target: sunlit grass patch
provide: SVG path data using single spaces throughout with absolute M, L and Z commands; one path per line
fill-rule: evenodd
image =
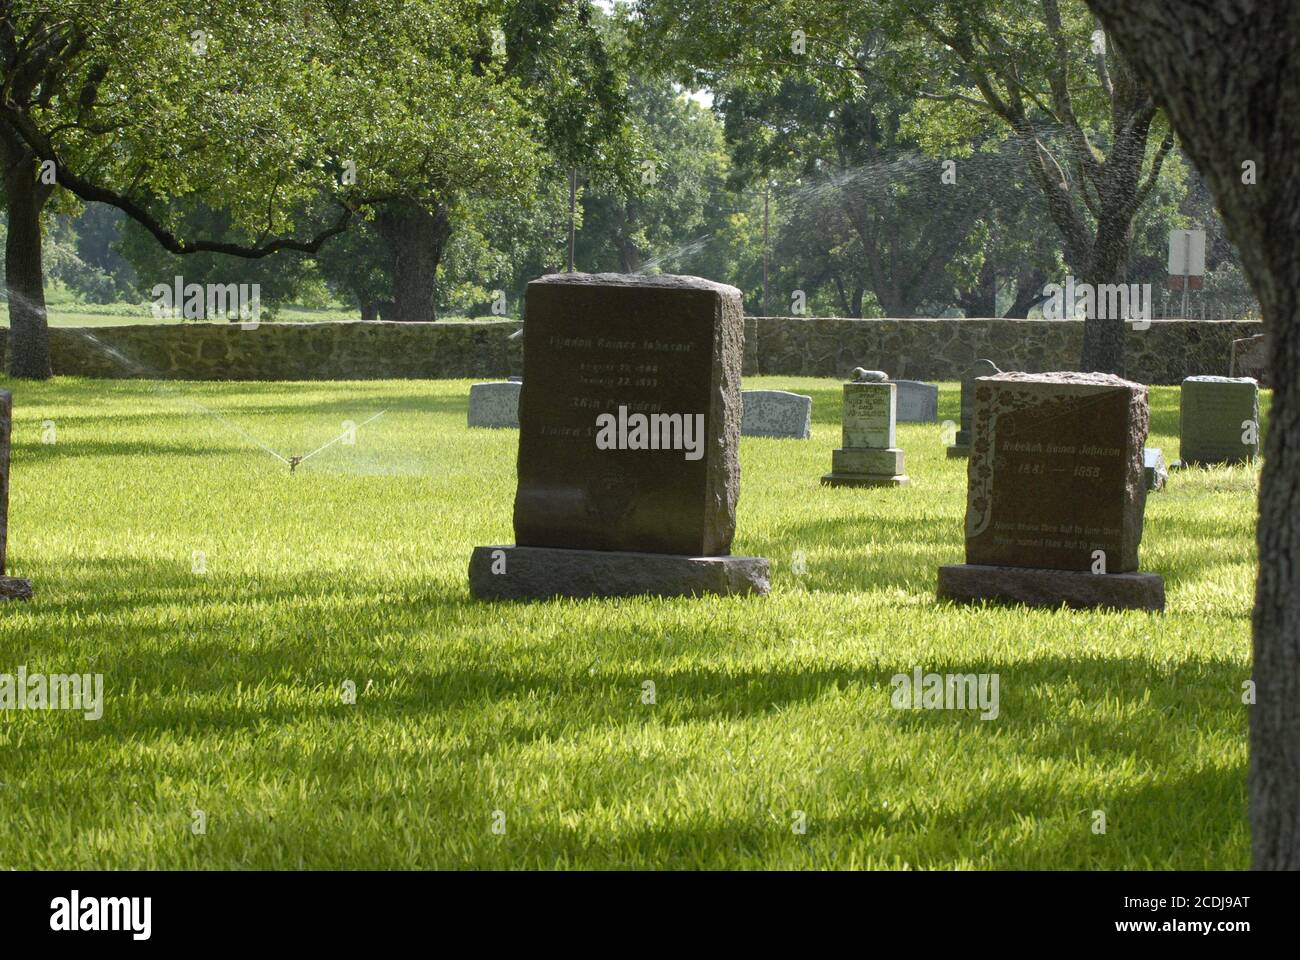
M 966 461 L 946 459 L 939 425 L 899 425 L 911 488 L 829 489 L 817 483 L 839 441 L 839 384 L 829 380 L 764 376 L 745 386 L 811 393 L 815 399 L 812 441 L 744 439 L 737 551 L 771 558 L 774 590 L 765 598 L 474 603 L 466 590 L 471 547 L 511 540 L 516 433 L 465 427 L 468 381 L 171 385 L 121 381 L 5 382 L 16 394 L 10 572 L 35 580 L 36 600 L 0 608 L 0 671 L 99 672 L 106 678 L 103 720 L 61 712 L 0 711 L 0 867 L 588 867 L 1245 868 L 1246 681 L 1248 677 L 1257 471 L 1246 468 L 1182 471 L 1148 501 L 1142 568 L 1166 575 L 1169 611 L 1162 615 L 951 606 L 934 600 L 935 568 L 961 559 Z M 893 709 L 890 678 L 916 669 L 999 675 L 998 719 L 982 721 L 975 711 Z M 1154 388 L 1153 444 L 1177 459 L 1177 388 Z M 302 465 L 295 474 L 258 443 L 287 458 L 308 452 L 383 409 L 386 414 Z M 957 385 L 942 385 L 940 419 L 958 419 Z

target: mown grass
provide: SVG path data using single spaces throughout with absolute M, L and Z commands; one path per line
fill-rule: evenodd
M 713 868 L 1246 868 L 1246 681 L 1257 473 L 1243 468 L 1180 473 L 1148 502 L 1142 566 L 1167 577 L 1166 615 L 947 606 L 933 598 L 936 566 L 961 559 L 965 463 L 945 459 L 938 425 L 900 425 L 912 487 L 898 490 L 820 488 L 838 437 L 839 391 L 834 381 L 769 377 L 745 385 L 812 392 L 816 402 L 812 442 L 744 439 L 738 551 L 771 557 L 774 589 L 766 598 L 485 605 L 468 597 L 465 568 L 473 545 L 510 541 L 516 433 L 465 428 L 466 381 L 281 384 L 17 383 L 10 571 L 35 580 L 36 600 L 0 607 L 0 672 L 102 672 L 107 706 L 99 722 L 60 712 L 0 711 L 0 868 L 708 867 Z M 996 721 L 969 712 L 893 710 L 890 677 L 919 667 L 934 673 L 998 673 L 1001 701 Z M 388 414 L 304 464 L 296 475 L 203 407 L 285 455 L 304 453 L 383 408 Z M 1152 444 L 1177 457 L 1177 388 L 1156 388 Z M 957 386 L 943 384 L 941 417 L 957 419 Z M 205 811 L 206 834 L 192 833 L 193 810 Z M 791 572 L 796 550 L 807 556 L 807 574 Z M 655 683 L 656 704 L 642 703 L 644 681 Z M 343 703 L 344 681 L 356 683 L 356 704 Z

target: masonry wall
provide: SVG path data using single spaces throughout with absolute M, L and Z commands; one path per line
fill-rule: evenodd
M 752 318 L 747 321 L 746 348 L 755 373 L 845 377 L 856 366 L 885 370 L 895 379 L 954 380 L 976 359 L 988 358 L 1004 370 L 1039 372 L 1076 369 L 1081 354 L 1083 321 L 984 319 L 891 319 L 869 320 L 778 318 Z M 1263 332 L 1260 322 L 1153 320 L 1147 330 L 1127 329 L 1127 378 L 1150 384 L 1178 384 L 1186 375 L 1229 373 L 1231 341 Z
M 282 380 L 412 378 L 462 378 L 497 379 L 522 373 L 522 338 L 510 339 L 521 327 L 515 320 L 441 323 L 343 322 L 262 324 L 249 331 L 229 322 L 51 329 L 52 363 L 56 374 L 108 378 L 137 377 L 196 380 Z M 896 378 L 954 381 L 973 360 L 986 356 L 1005 370 L 1041 371 L 1074 369 L 1082 344 L 1082 322 L 990 319 L 854 319 L 762 317 L 746 319 L 745 373 L 844 377 L 856 366 L 883 370 Z M 1259 322 L 1154 320 L 1146 331 L 1128 330 L 1128 376 L 1143 383 L 1172 384 L 1191 374 L 1228 374 L 1231 341 L 1263 332 Z M 0 359 L 8 339 L 0 336 Z

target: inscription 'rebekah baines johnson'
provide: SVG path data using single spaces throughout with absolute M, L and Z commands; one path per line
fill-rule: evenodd
M 1110 375 L 1075 373 L 1006 373 L 974 380 L 973 442 L 969 466 L 966 532 L 966 563 L 1099 572 L 1097 551 L 1101 551 L 1106 573 L 1137 571 L 1145 496 L 1143 449 L 1148 423 L 1146 387 Z

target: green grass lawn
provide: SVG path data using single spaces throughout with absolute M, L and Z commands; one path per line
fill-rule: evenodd
M 465 568 L 473 545 L 510 542 L 516 432 L 466 429 L 467 381 L 199 385 L 70 380 L 0 384 L 15 393 L 10 573 L 34 579 L 36 600 L 0 606 L 0 672 L 103 673 L 106 707 L 98 722 L 68 712 L 0 711 L 0 868 L 694 867 L 761 868 L 1247 868 L 1246 711 L 1240 697 L 1249 673 L 1257 472 L 1241 468 L 1182 473 L 1148 501 L 1142 567 L 1167 577 L 1166 615 L 961 607 L 935 602 L 936 567 L 961 559 L 966 462 L 945 459 L 938 425 L 900 425 L 910 489 L 829 489 L 817 484 L 839 439 L 839 384 L 829 380 L 764 376 L 745 384 L 815 395 L 813 441 L 744 439 L 737 552 L 771 557 L 774 583 L 769 597 L 488 604 L 470 599 Z M 893 710 L 890 677 L 917 667 L 936 673 L 998 673 L 1001 713 Z M 1152 444 L 1177 457 L 1177 388 L 1155 388 Z M 287 455 L 305 453 L 384 408 L 387 415 L 290 472 L 249 437 Z M 943 384 L 940 417 L 957 419 L 957 385 Z M 192 833 L 193 810 L 205 812 L 206 834 Z M 43 421 L 53 421 L 57 443 L 42 444 Z M 645 680 L 656 684 L 656 704 L 641 702 Z M 807 556 L 807 574 L 791 572 L 797 550 Z M 1105 811 L 1106 833 L 1092 832 L 1096 810 Z M 356 684 L 356 704 L 343 703 L 345 681 Z

